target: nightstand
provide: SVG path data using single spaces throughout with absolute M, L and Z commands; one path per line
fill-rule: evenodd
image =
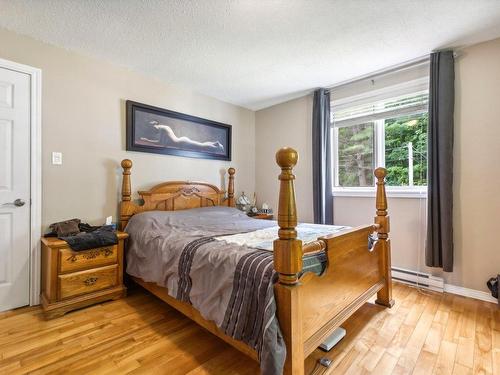
M 273 214 L 267 214 L 261 213 L 263 214 L 258 214 L 253 216 L 249 216 L 255 219 L 272 220 L 273 220 Z
M 117 231 L 118 244 L 81 251 L 73 251 L 66 242 L 54 237 L 42 238 L 42 269 L 41 302 L 45 314 L 48 319 L 64 315 L 66 312 L 111 299 L 118 299 L 126 295 L 126 288 L 123 284 L 123 270 L 124 240 L 128 237 L 127 233 Z

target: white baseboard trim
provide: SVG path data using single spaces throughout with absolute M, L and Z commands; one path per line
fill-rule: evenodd
M 498 300 L 491 295 L 490 293 L 467 288 L 453 285 L 449 284 L 444 284 L 444 292 L 450 293 L 462 296 L 476 299 L 497 304 Z
M 429 274 L 425 273 L 397 267 L 392 267 L 391 271 L 393 280 L 405 284 L 412 286 L 435 291 L 440 292 L 444 292 L 480 300 L 493 303 L 498 303 L 497 299 L 492 296 L 489 292 L 481 291 L 444 283 L 443 277 L 435 277 Z
M 444 280 L 439 277 L 435 277 L 429 274 L 425 273 L 402 268 L 396 267 L 392 267 L 391 272 L 393 280 L 409 285 L 410 285 L 443 293 L 444 285 Z

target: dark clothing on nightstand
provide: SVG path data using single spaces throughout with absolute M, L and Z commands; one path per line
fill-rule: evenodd
M 89 228 L 86 230 L 93 229 L 90 231 L 83 231 L 74 236 L 62 237 L 57 237 L 67 242 L 71 249 L 75 251 L 79 251 L 106 246 L 118 244 L 118 240 L 115 229 L 110 225 L 99 227 L 95 229 L 86 224 Z M 83 228 L 79 228 L 82 230 Z

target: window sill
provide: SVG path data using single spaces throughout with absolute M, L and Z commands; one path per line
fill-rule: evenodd
M 386 187 L 386 194 L 388 198 L 406 198 L 427 199 L 427 188 L 421 189 L 393 189 Z M 373 198 L 376 196 L 376 192 L 375 188 L 358 188 L 360 189 L 352 188 L 334 188 L 332 196 L 337 197 L 368 197 Z

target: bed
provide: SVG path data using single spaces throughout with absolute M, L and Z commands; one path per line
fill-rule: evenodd
M 127 159 L 122 161 L 123 174 L 120 224 L 130 235 L 127 251 L 127 272 L 137 283 L 211 332 L 260 363 L 262 374 L 304 374 L 304 360 L 338 327 L 376 293 L 376 303 L 389 307 L 393 306 L 390 266 L 389 220 L 385 190 L 385 170 L 379 167 L 375 172 L 377 183 L 375 223 L 354 228 L 298 225 L 295 201 L 293 168 L 298 160 L 298 153 L 290 148 L 281 148 L 275 156 L 281 170 L 277 222 L 251 219 L 234 209 L 234 169 L 230 167 L 227 192 L 205 182 L 171 181 L 160 184 L 147 191 L 139 191 L 141 203 L 132 202 L 131 177 L 132 162 Z

